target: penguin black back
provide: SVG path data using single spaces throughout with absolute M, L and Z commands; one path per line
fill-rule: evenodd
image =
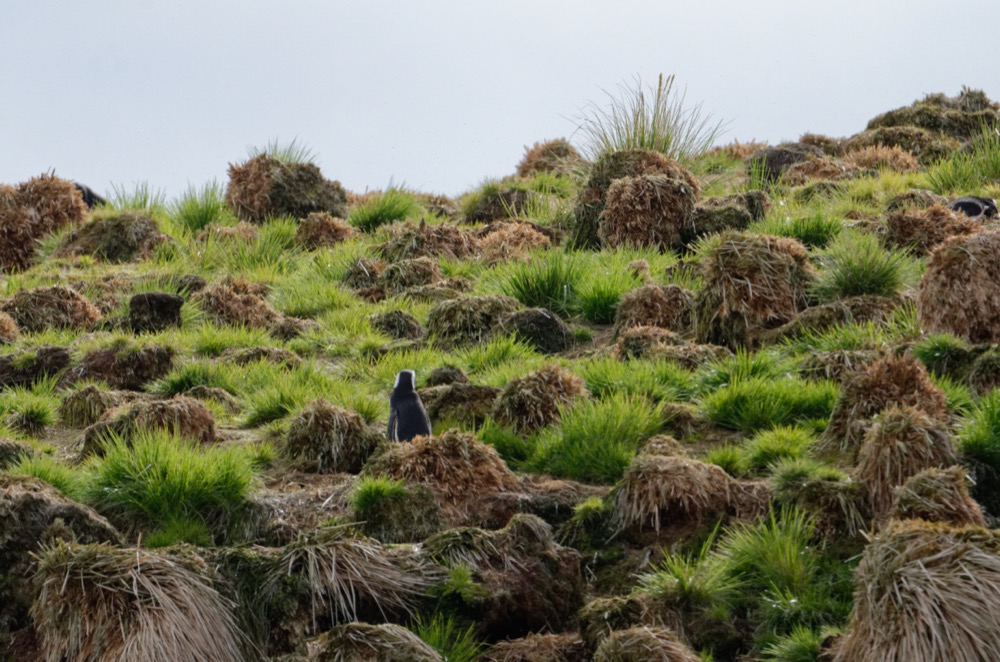
M 394 388 L 390 397 L 390 411 L 387 434 L 390 441 L 409 441 L 419 435 L 431 435 L 431 424 L 425 408 L 415 388 L 415 372 L 411 370 L 403 370 L 397 375 Z

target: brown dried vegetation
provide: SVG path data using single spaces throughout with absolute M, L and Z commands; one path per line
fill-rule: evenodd
M 516 431 L 527 434 L 534 432 L 559 420 L 561 407 L 569 405 L 574 399 L 589 395 L 582 378 L 555 365 L 548 365 L 523 377 L 511 381 L 503 389 L 495 401 L 492 410 L 492 417 L 502 425 L 509 426 Z
M 697 199 L 695 191 L 686 181 L 665 175 L 643 175 L 618 179 L 612 182 L 606 194 L 605 205 L 598 224 L 598 235 L 604 245 L 613 248 L 631 246 L 653 246 L 663 250 L 679 248 L 683 230 L 690 225 L 690 221 Z
M 1 305 L 0 309 L 11 317 L 22 330 L 34 333 L 50 328 L 86 329 L 101 318 L 101 314 L 88 299 L 69 287 L 61 286 L 51 286 L 19 291 Z
M 934 251 L 920 284 L 917 305 L 921 328 L 928 333 L 944 332 L 953 334 L 975 343 L 994 343 L 1000 341 L 1000 232 L 992 231 L 947 239 Z
M 311 403 L 292 419 L 285 440 L 284 452 L 306 470 L 320 473 L 341 472 L 358 473 L 365 462 L 374 451 L 382 437 L 379 433 L 369 427 L 357 413 L 334 405 L 322 398 Z

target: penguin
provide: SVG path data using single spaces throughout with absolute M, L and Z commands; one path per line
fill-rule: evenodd
M 93 208 L 100 205 L 106 205 L 107 201 L 95 192 L 88 186 L 75 182 L 73 182 L 75 186 L 80 192 L 84 202 L 88 208 Z
M 415 372 L 411 370 L 403 370 L 398 373 L 393 390 L 390 397 L 390 411 L 387 435 L 390 441 L 409 441 L 419 435 L 429 436 L 431 432 L 431 423 L 426 410 L 415 388 Z
M 972 218 L 985 218 L 989 219 L 998 217 L 998 210 L 996 201 L 992 199 L 988 198 L 973 196 L 965 196 L 953 200 L 949 205 L 950 209 L 961 213 Z

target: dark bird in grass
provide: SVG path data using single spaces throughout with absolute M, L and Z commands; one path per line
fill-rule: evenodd
M 75 186 L 80 192 L 84 202 L 88 208 L 93 208 L 100 205 L 106 205 L 107 201 L 95 192 L 89 187 L 80 183 L 74 182 Z
M 390 411 L 387 435 L 390 441 L 409 441 L 419 435 L 429 436 L 431 432 L 431 423 L 426 410 L 415 388 L 415 372 L 411 370 L 404 370 L 398 373 L 390 399 Z
M 988 219 L 997 218 L 998 214 L 998 208 L 995 200 L 988 198 L 973 196 L 966 196 L 955 199 L 949 204 L 949 208 L 972 218 L 980 219 L 984 218 Z

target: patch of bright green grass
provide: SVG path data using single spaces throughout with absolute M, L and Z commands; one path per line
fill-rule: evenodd
M 810 430 L 791 426 L 780 426 L 772 429 L 760 431 L 751 439 L 744 443 L 742 449 L 746 468 L 752 472 L 763 472 L 776 463 L 783 460 L 800 458 L 806 456 L 815 441 L 815 437 Z
M 530 261 L 513 263 L 509 268 L 506 282 L 502 286 L 503 293 L 515 298 L 526 306 L 544 308 L 563 316 L 567 315 L 575 309 L 580 286 L 584 276 L 582 265 L 575 257 L 556 251 L 551 251 L 545 254 L 537 255 Z
M 142 540 L 143 545 L 148 548 L 161 548 L 179 544 L 188 544 L 198 546 L 211 546 L 213 542 L 213 536 L 206 523 L 197 517 L 185 517 L 181 516 L 169 520 L 157 529 L 144 536 Z
M 954 194 L 965 194 L 976 191 L 989 182 L 1000 180 L 1000 127 L 983 125 L 981 133 L 970 145 L 969 150 L 957 150 L 926 173 L 926 179 L 930 189 L 936 193 L 945 195 Z
M 384 225 L 398 221 L 402 221 L 420 214 L 423 210 L 422 206 L 412 195 L 401 188 L 390 185 L 385 191 L 372 197 L 359 205 L 350 212 L 347 220 L 349 224 L 365 232 L 371 232 Z
M 844 231 L 817 258 L 822 267 L 819 275 L 811 288 L 814 295 L 821 301 L 831 301 L 841 298 L 865 295 L 896 297 L 906 285 L 913 282 L 917 274 L 915 262 L 903 252 L 888 250 L 881 245 L 877 237 L 871 234 Z
M 526 436 L 519 434 L 511 429 L 502 426 L 491 419 L 487 419 L 477 432 L 477 436 L 483 443 L 493 446 L 502 459 L 513 469 L 520 469 L 534 453 L 537 447 L 537 438 L 533 436 Z
M 539 357 L 538 353 L 528 344 L 512 335 L 497 335 L 485 344 L 474 345 L 459 351 L 458 356 L 459 363 L 463 366 L 469 374 L 478 374 L 513 362 L 522 362 Z
M 199 188 L 190 185 L 184 194 L 171 205 L 171 215 L 174 222 L 186 231 L 193 234 L 211 224 L 226 225 L 236 225 L 237 219 L 229 210 L 225 203 L 225 187 L 213 180 Z
M 773 214 L 751 225 L 747 230 L 756 233 L 787 237 L 798 240 L 810 249 L 819 248 L 824 248 L 834 240 L 844 228 L 843 223 L 835 217 L 822 212 L 818 212 L 808 215 L 796 215 L 792 217 L 783 216 L 782 214 Z
M 591 273 L 582 287 L 578 296 L 578 308 L 583 317 L 593 324 L 610 324 L 615 321 L 618 305 L 623 295 L 641 285 L 641 281 L 632 274 L 621 271 L 606 271 L 599 273 Z
M 694 389 L 695 378 L 692 373 L 671 361 L 638 361 L 622 362 L 610 356 L 585 359 L 578 364 L 578 370 L 593 395 L 600 398 L 617 393 L 646 396 L 654 401 L 669 402 L 688 399 Z
M 387 501 L 398 501 L 407 497 L 404 481 L 378 476 L 365 476 L 358 481 L 353 490 L 351 497 L 351 503 L 354 510 L 363 520 L 363 514 L 373 508 L 377 508 Z
M 163 191 L 152 188 L 147 181 L 133 184 L 131 190 L 124 185 L 112 184 L 112 193 L 108 202 L 110 207 L 121 211 L 128 210 L 145 212 L 158 215 L 167 215 L 166 197 Z
M 253 146 L 248 148 L 248 157 L 253 158 L 263 154 L 287 164 L 310 164 L 315 162 L 317 155 L 312 149 L 300 142 L 296 138 L 289 142 L 283 143 L 276 138 L 268 142 L 263 148 Z
M 696 374 L 697 388 L 701 393 L 710 393 L 728 385 L 742 382 L 755 378 L 763 378 L 775 379 L 789 375 L 791 371 L 787 362 L 777 354 L 763 351 L 752 352 L 739 348 L 734 356 L 711 361 Z
M 423 641 L 439 652 L 442 658 L 448 662 L 472 662 L 478 659 L 485 648 L 485 644 L 478 639 L 477 627 L 475 623 L 463 625 L 458 622 L 454 616 L 448 616 L 438 613 L 428 619 L 418 616 L 410 627 Z
M 813 382 L 794 378 L 771 379 L 758 377 L 731 384 L 706 395 L 702 401 L 702 407 L 709 420 L 720 426 L 749 433 L 774 427 L 816 419 L 828 419 L 838 394 L 838 388 L 835 383 L 826 381 Z
M 971 469 L 975 480 L 972 490 L 973 496 L 983 504 L 991 514 L 997 515 L 1000 511 L 1000 389 L 996 389 L 981 398 L 963 430 L 959 434 L 958 448 Z
M 22 475 L 35 477 L 53 486 L 72 499 L 81 500 L 84 496 L 86 490 L 88 475 L 86 471 L 78 467 L 71 467 L 58 461 L 50 455 L 38 454 L 27 456 L 22 456 L 20 460 L 6 469 L 7 473 L 14 475 Z
M 969 360 L 969 343 L 963 339 L 948 333 L 936 333 L 928 335 L 912 345 L 909 351 L 930 371 L 935 374 L 942 375 L 949 374 L 957 368 L 964 367 Z

